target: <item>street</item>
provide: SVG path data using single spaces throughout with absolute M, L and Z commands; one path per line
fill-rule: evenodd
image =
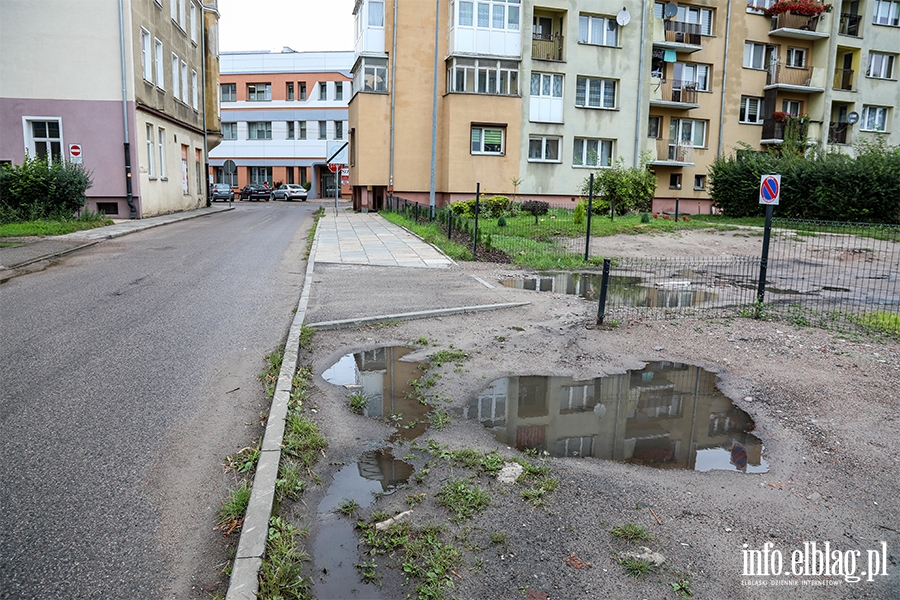
M 0 348 L 0 479 L 0 598 L 209 598 L 205 590 L 226 578 L 221 572 L 226 557 L 215 515 L 232 482 L 222 466 L 225 457 L 250 444 L 261 433 L 260 414 L 269 404 L 256 375 L 264 369 L 264 356 L 283 342 L 302 288 L 306 237 L 317 203 L 268 203 L 236 203 L 234 211 L 189 220 L 117 238 L 67 256 L 44 271 L 14 278 L 0 286 L 2 337 Z

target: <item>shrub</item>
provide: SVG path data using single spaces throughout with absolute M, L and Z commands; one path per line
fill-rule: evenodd
M 510 210 L 511 202 L 508 197 L 499 195 L 494 195 L 496 196 L 481 198 L 478 203 L 480 216 L 485 216 L 495 218 L 508 214 Z M 468 200 L 454 202 L 450 204 L 450 208 L 453 213 L 462 217 L 471 218 L 475 218 L 475 209 L 476 199 L 473 198 Z
M 530 200 L 522 203 L 521 208 L 522 210 L 531 214 L 535 217 L 535 222 L 537 225 L 539 216 L 547 214 L 549 211 L 549 202 Z
M 641 223 L 650 223 L 650 216 L 648 212 L 643 212 L 640 219 Z
M 46 159 L 26 157 L 21 165 L 5 165 L 0 168 L 0 222 L 21 222 L 37 220 L 64 220 L 73 218 L 76 212 L 83 208 L 86 202 L 85 192 L 92 186 L 92 175 L 81 165 L 58 160 L 50 164 Z
M 505 216 L 500 216 L 497 223 L 498 227 L 506 227 L 507 225 L 506 219 Z
M 573 212 L 573 220 L 574 224 L 579 225 L 583 224 L 585 219 L 586 207 L 586 201 L 582 199 L 577 203 Z
M 599 169 L 595 172 L 594 183 L 595 204 L 592 211 L 596 214 L 608 211 L 610 206 L 614 207 L 617 214 L 623 214 L 633 211 L 642 212 L 650 210 L 653 196 L 655 192 L 657 180 L 655 174 L 649 167 L 651 155 L 644 152 L 637 167 L 626 167 L 624 161 L 621 157 L 610 167 Z M 586 178 L 582 185 L 582 195 L 587 196 L 590 190 L 590 180 Z

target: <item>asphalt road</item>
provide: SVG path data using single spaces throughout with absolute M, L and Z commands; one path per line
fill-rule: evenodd
M 316 203 L 236 203 L 236 210 L 156 228 L 111 240 L 69 256 L 42 272 L 16 277 L 0 286 L 0 576 L 0 598 L 208 598 L 206 591 L 223 580 L 222 563 L 226 558 L 214 515 L 232 482 L 222 466 L 224 457 L 249 444 L 260 433 L 259 414 L 269 405 L 256 376 L 264 367 L 264 356 L 284 340 L 304 281 L 306 237 Z

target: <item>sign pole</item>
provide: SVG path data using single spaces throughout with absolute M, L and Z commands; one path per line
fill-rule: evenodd
M 764 298 L 772 218 L 775 205 L 779 205 L 781 186 L 781 174 L 771 173 L 761 176 L 760 191 L 760 204 L 766 205 L 766 212 L 762 254 L 760 261 L 760 270 L 756 300 L 755 317 L 760 319 Z

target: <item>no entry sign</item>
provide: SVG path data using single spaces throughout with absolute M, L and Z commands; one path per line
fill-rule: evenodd
M 770 205 L 774 206 L 779 204 L 781 185 L 780 187 L 781 174 L 768 174 L 761 176 L 759 199 L 760 204 Z
M 69 161 L 72 163 L 82 163 L 82 148 L 80 144 L 69 144 L 68 148 L 69 150 Z

